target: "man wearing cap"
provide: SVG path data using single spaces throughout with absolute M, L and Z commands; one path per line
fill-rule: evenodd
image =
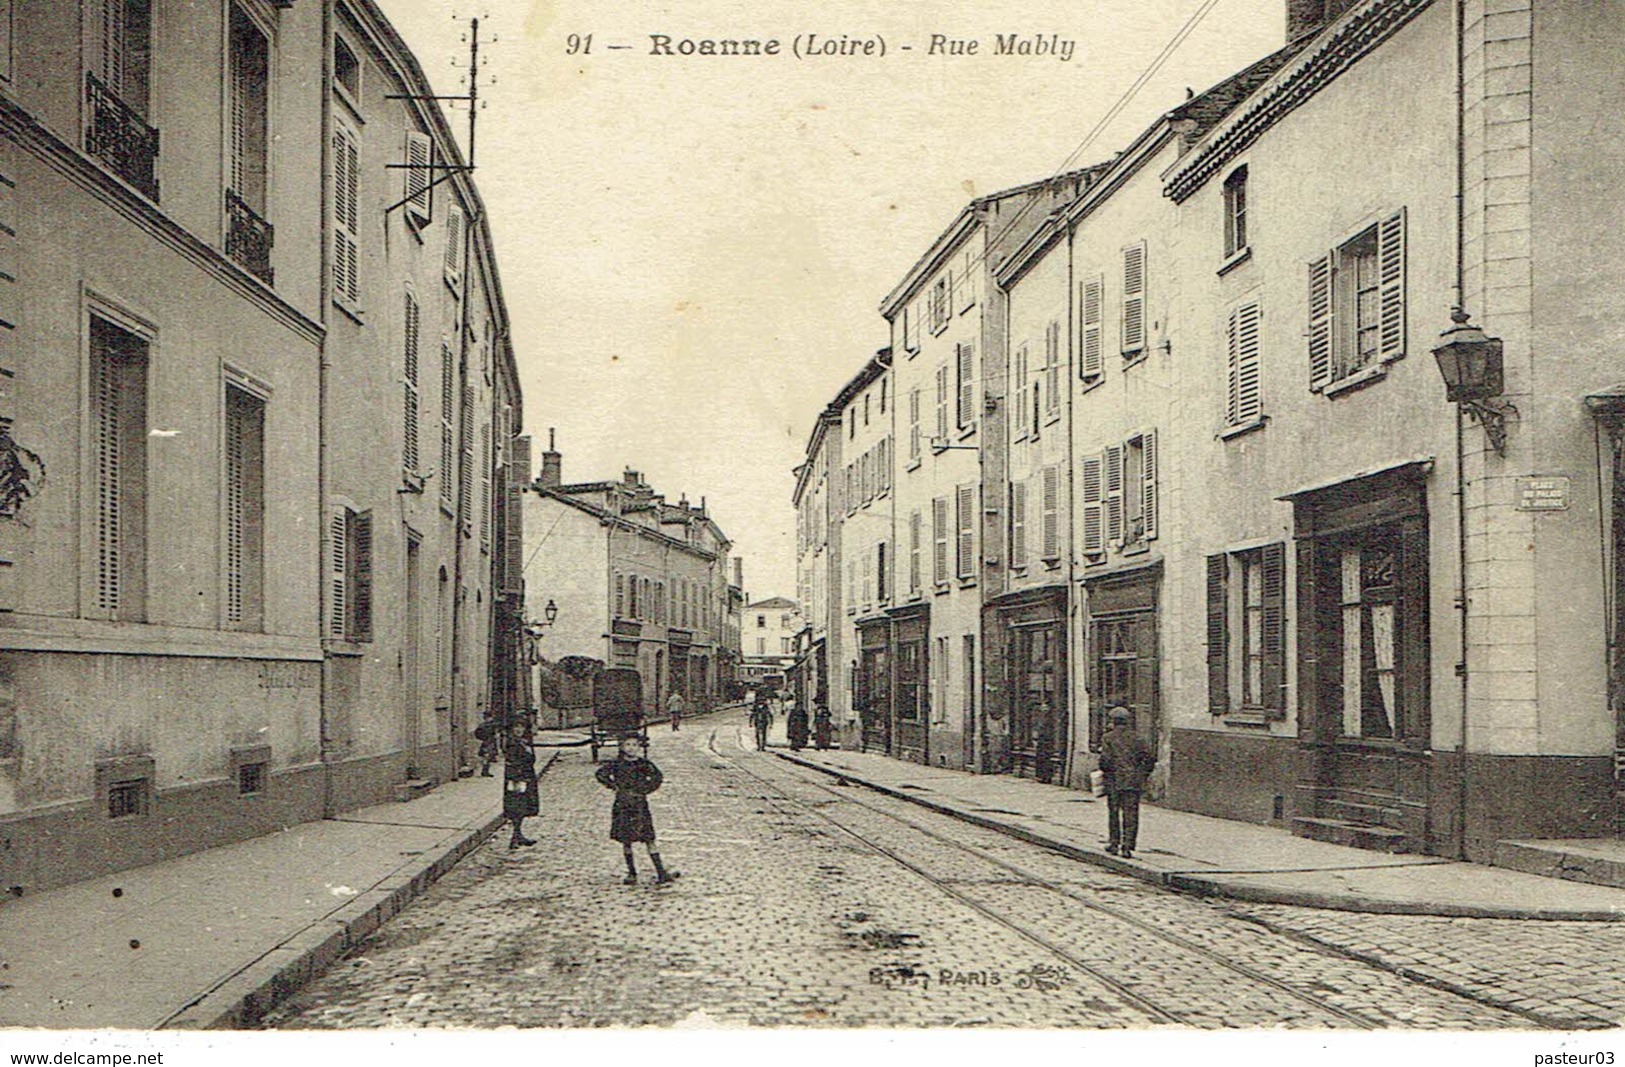
M 1108 804 L 1109 853 L 1130 858 L 1137 844 L 1140 799 L 1146 782 L 1156 762 L 1156 755 L 1133 730 L 1129 710 L 1118 705 L 1108 710 L 1109 727 L 1102 738 L 1099 758 Z

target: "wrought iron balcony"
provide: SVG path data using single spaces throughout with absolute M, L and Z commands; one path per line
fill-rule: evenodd
M 226 189 L 227 218 L 226 251 L 228 256 L 268 285 L 275 284 L 270 256 L 274 241 L 274 227 L 261 217 L 233 190 Z
M 86 132 L 86 150 L 97 157 L 129 183 L 153 201 L 158 201 L 159 192 L 156 168 L 159 149 L 159 132 L 150 126 L 109 87 L 93 74 L 87 72 L 87 99 L 89 107 L 89 120 Z

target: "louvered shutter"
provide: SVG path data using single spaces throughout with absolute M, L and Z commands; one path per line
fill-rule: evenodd
M 1381 222 L 1378 232 L 1378 253 L 1380 324 L 1380 359 L 1385 363 L 1405 356 L 1406 327 L 1406 303 L 1405 286 L 1406 264 L 1406 212 L 1402 210 Z
M 351 584 L 351 639 L 359 641 L 371 641 L 373 637 L 372 626 L 372 517 L 370 512 L 350 513 L 350 523 L 352 534 L 350 549 Z
M 463 525 L 465 536 L 473 534 L 473 484 L 474 472 L 473 405 L 465 386 L 461 400 L 458 505 L 459 518 Z
M 491 535 L 492 507 L 492 472 L 493 460 L 491 446 L 491 428 L 489 423 L 481 424 L 481 453 L 479 458 L 481 475 L 481 490 L 480 539 L 482 550 L 489 550 Z
M 1124 355 L 1132 355 L 1143 350 L 1145 346 L 1146 247 L 1143 241 L 1123 249 L 1122 351 Z
M 416 474 L 420 468 L 419 441 L 419 416 L 420 412 L 419 379 L 420 310 L 417 300 L 410 292 L 404 298 L 403 406 L 403 469 L 410 474 Z
M 1047 357 L 1046 378 L 1047 400 L 1045 412 L 1055 412 L 1059 406 L 1059 384 L 1061 379 L 1060 322 L 1051 321 L 1046 334 L 1046 353 Z
M 909 457 L 912 462 L 921 459 L 921 440 L 920 429 L 921 407 L 921 391 L 918 386 L 909 392 Z
M 1093 380 L 1101 377 L 1104 368 L 1102 330 L 1103 279 L 1095 279 L 1083 283 L 1080 302 L 1082 320 L 1080 336 L 1080 377 L 1086 380 Z
M 516 594 L 521 588 L 523 561 L 522 510 L 522 490 L 528 481 L 531 462 L 529 436 L 517 436 L 512 439 L 512 460 L 508 469 L 506 505 L 504 512 L 504 527 L 506 559 L 504 588 Z
M 228 187 L 246 202 L 249 194 L 246 188 L 249 124 L 247 110 L 251 89 L 247 81 L 248 75 L 247 64 L 239 49 L 233 47 L 228 60 L 230 67 L 229 100 L 229 140 Z M 231 35 L 235 44 L 238 32 L 234 24 Z M 249 204 L 256 210 L 263 210 L 263 203 Z
M 1286 611 L 1285 606 L 1285 544 L 1275 543 L 1262 549 L 1262 609 L 1261 613 L 1262 701 L 1271 719 L 1284 719 L 1286 711 L 1285 638 Z
M 433 145 L 428 135 L 417 131 L 408 131 L 406 142 L 406 160 L 408 167 L 404 170 L 405 184 L 406 209 L 409 215 L 426 225 L 432 218 L 431 166 L 433 159 Z
M 123 526 L 122 503 L 123 455 L 120 378 L 116 355 L 105 345 L 92 352 L 91 369 L 92 431 L 94 435 L 97 501 L 97 607 L 114 613 L 121 607 Z
M 909 589 L 911 594 L 919 592 L 922 580 L 921 565 L 923 527 L 922 514 L 918 511 L 913 511 L 910 518 L 910 536 Z
M 1082 539 L 1082 552 L 1087 556 L 1097 560 L 1103 556 L 1105 551 L 1103 458 L 1099 456 L 1088 456 L 1081 460 L 1082 513 L 1081 517 Z
M 330 636 L 337 639 L 345 639 L 348 629 L 349 607 L 349 531 L 348 514 L 345 508 L 338 508 L 329 521 L 329 608 L 328 631 Z
M 1332 297 L 1333 272 L 1332 258 L 1328 255 L 1310 263 L 1308 270 L 1308 306 L 1309 310 L 1308 337 L 1311 391 L 1320 392 L 1332 379 L 1333 302 Z
M 1028 562 L 1026 516 L 1026 483 L 1017 481 L 1011 484 L 1011 534 L 1010 561 L 1012 567 L 1025 567 Z
M 956 573 L 959 578 L 968 579 L 974 576 L 975 561 L 974 552 L 975 486 L 960 486 L 957 490 L 957 534 Z
M 333 138 L 334 195 L 334 238 L 332 286 L 336 294 L 352 304 L 359 303 L 359 152 L 356 136 L 345 126 L 335 124 Z
M 441 356 L 439 494 L 443 504 L 450 506 L 453 501 L 453 489 L 456 479 L 454 469 L 454 431 L 453 426 L 455 399 L 455 373 L 454 354 L 449 342 L 442 341 Z
M 1157 538 L 1159 523 L 1159 462 L 1157 432 L 1153 429 L 1145 431 L 1141 437 L 1142 459 L 1142 501 L 1143 537 L 1148 540 Z
M 934 583 L 943 584 L 948 581 L 949 501 L 945 496 L 933 499 L 933 513 Z
M 1027 383 L 1029 351 L 1027 344 L 1024 343 L 1017 348 L 1014 361 L 1015 369 L 1011 393 L 1015 410 L 1015 434 L 1018 439 L 1029 433 L 1031 412 L 1027 394 Z
M 460 284 L 464 253 L 463 248 L 464 232 L 463 225 L 464 221 L 462 213 L 456 209 L 452 209 L 447 212 L 446 225 L 446 239 L 443 270 L 445 278 L 455 286 Z
M 1240 307 L 1236 313 L 1236 400 L 1234 422 L 1241 425 L 1256 420 L 1262 415 L 1261 378 L 1261 308 L 1256 301 Z
M 1042 556 L 1046 561 L 1057 559 L 1060 553 L 1058 534 L 1058 523 L 1059 469 L 1053 465 L 1042 469 L 1042 526 L 1041 530 Z
M 1223 553 L 1207 557 L 1207 623 L 1206 652 L 1208 676 L 1208 697 L 1209 713 L 1213 715 L 1229 714 L 1230 709 L 1229 685 L 1228 588 L 1229 557 Z
M 1114 545 L 1121 545 L 1124 536 L 1124 453 L 1121 445 L 1109 445 L 1104 451 L 1105 479 L 1105 494 L 1104 499 L 1106 523 L 1106 538 Z
M 937 415 L 936 419 L 937 427 L 937 445 L 946 444 L 949 436 L 949 371 L 947 365 L 938 366 L 936 373 Z
M 125 33 L 124 0 L 100 0 L 101 44 L 101 56 L 100 73 L 106 84 L 122 97 L 126 90 L 124 82 Z
M 974 346 L 969 343 L 959 343 L 957 347 L 957 425 L 961 428 L 968 427 L 974 419 Z

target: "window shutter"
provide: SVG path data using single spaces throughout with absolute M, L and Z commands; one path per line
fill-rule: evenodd
M 909 457 L 911 461 L 919 460 L 921 456 L 920 422 L 921 414 L 921 391 L 919 387 L 915 387 L 909 393 Z
M 122 500 L 122 423 L 120 407 L 121 390 L 116 358 L 111 351 L 104 348 L 94 351 L 91 359 L 93 422 L 97 488 L 97 607 L 115 613 L 121 605 L 123 559 Z
M 1046 334 L 1047 378 L 1046 384 L 1047 396 L 1046 412 L 1054 413 L 1059 408 L 1059 391 L 1061 360 L 1059 344 L 1061 326 L 1058 321 L 1051 321 Z
M 453 487 L 455 482 L 453 414 L 455 402 L 454 382 L 455 378 L 454 354 L 449 343 L 443 341 L 441 348 L 440 436 L 439 493 L 441 501 L 449 506 L 453 500 Z
M 1109 445 L 1104 452 L 1105 476 L 1105 497 L 1106 537 L 1113 545 L 1122 543 L 1124 535 L 1124 453 L 1121 445 Z
M 1208 696 L 1209 714 L 1224 715 L 1230 712 L 1228 649 L 1228 556 L 1222 553 L 1207 557 L 1207 639 Z
M 1406 326 L 1405 287 L 1406 255 L 1405 249 L 1406 229 L 1405 211 L 1401 210 L 1380 223 L 1378 234 L 1378 253 L 1380 324 L 1380 359 L 1384 362 L 1400 359 L 1405 355 Z
M 1312 262 L 1309 266 L 1309 291 L 1308 296 L 1309 318 L 1308 328 L 1309 338 L 1310 391 L 1320 392 L 1331 381 L 1332 371 L 1333 306 L 1332 293 L 1332 258 L 1328 255 Z
M 487 423 L 481 425 L 481 454 L 479 458 L 481 474 L 481 498 L 480 537 L 482 549 L 489 550 L 492 519 L 492 471 L 491 426 Z
M 1015 433 L 1018 438 L 1025 436 L 1029 430 L 1030 407 L 1027 397 L 1027 387 L 1029 351 L 1027 344 L 1023 343 L 1016 351 L 1013 381 L 1014 388 L 1010 390 L 1015 408 Z
M 337 294 L 353 304 L 359 302 L 359 154 L 356 136 L 344 125 L 335 125 L 333 137 L 334 199 L 334 241 L 332 287 Z
M 359 641 L 372 641 L 372 517 L 370 512 L 349 514 L 352 533 L 350 559 L 352 580 L 350 584 L 352 597 L 350 638 Z
M 974 346 L 969 343 L 959 343 L 957 347 L 957 425 L 961 428 L 967 427 L 974 421 Z
M 463 227 L 464 220 L 461 212 L 455 208 L 447 212 L 444 269 L 444 277 L 455 286 L 460 283 L 464 252 L 463 247 L 464 232 Z
M 975 485 L 957 487 L 957 533 L 956 574 L 962 579 L 973 578 L 975 564 L 974 553 Z
M 944 365 L 938 367 L 936 374 L 937 396 L 937 436 L 939 443 L 946 444 L 949 434 L 949 390 L 948 367 Z
M 407 213 L 426 225 L 432 218 L 431 166 L 433 159 L 433 145 L 428 135 L 417 131 L 408 131 L 406 143 L 405 195 Z
M 962 313 L 969 310 L 975 303 L 975 288 L 973 280 L 974 254 L 968 250 L 964 254 L 960 286 L 960 304 L 959 309 Z
M 1011 497 L 1011 535 L 1010 562 L 1012 567 L 1024 567 L 1028 564 L 1027 551 L 1026 510 L 1026 484 L 1022 482 L 1013 482 L 1010 487 Z
M 473 514 L 472 492 L 474 471 L 473 440 L 473 406 L 465 386 L 461 402 L 460 421 L 460 438 L 458 504 L 460 519 L 464 526 L 465 535 L 472 532 Z
M 1236 423 L 1246 423 L 1258 419 L 1262 412 L 1261 383 L 1261 307 L 1256 301 L 1239 308 L 1236 332 Z
M 1042 555 L 1045 560 L 1052 560 L 1058 558 L 1060 553 L 1058 535 L 1058 500 L 1059 488 L 1058 481 L 1059 467 L 1052 465 L 1042 469 L 1042 527 L 1041 531 Z
M 1158 504 L 1158 457 L 1157 432 L 1153 429 L 1144 431 L 1141 438 L 1142 456 L 1142 500 L 1143 536 L 1146 540 L 1157 538 L 1159 525 Z
M 1145 344 L 1146 247 L 1143 241 L 1123 249 L 1122 351 L 1125 356 L 1143 351 Z
M 419 443 L 419 355 L 420 309 L 414 296 L 408 292 L 404 298 L 403 396 L 404 409 L 403 432 L 403 469 L 409 473 L 416 473 L 420 468 Z
M 338 508 L 330 519 L 329 528 L 329 619 L 328 632 L 331 637 L 342 639 L 346 636 L 349 610 L 348 603 L 348 551 L 349 529 L 347 509 Z
M 933 500 L 934 580 L 935 584 L 945 584 L 948 579 L 949 500 L 945 497 L 938 497 Z
M 922 523 L 922 514 L 917 510 L 911 513 L 910 522 L 910 544 L 909 587 L 910 593 L 920 592 L 921 582 Z
M 1276 543 L 1262 549 L 1262 610 L 1261 615 L 1262 699 L 1271 719 L 1284 719 L 1286 712 L 1285 638 L 1285 545 Z
M 1082 284 L 1081 305 L 1082 325 L 1080 339 L 1080 377 L 1086 380 L 1098 379 L 1102 374 L 1104 366 L 1102 336 L 1103 279 L 1093 279 Z
M 249 459 L 245 447 L 243 421 L 236 390 L 228 389 L 225 415 L 226 427 L 225 444 L 226 452 L 225 503 L 226 521 L 225 544 L 226 584 L 224 613 L 227 622 L 235 624 L 244 621 L 244 568 L 246 484 Z
M 1081 477 L 1083 502 L 1081 520 L 1083 545 L 1082 550 L 1085 555 L 1097 559 L 1105 554 L 1104 521 L 1103 461 L 1100 456 L 1087 456 L 1081 460 Z

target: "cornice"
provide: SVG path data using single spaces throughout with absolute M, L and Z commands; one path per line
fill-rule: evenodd
M 1270 129 L 1397 32 L 1434 0 L 1371 0 L 1365 5 L 1352 10 L 1326 30 L 1301 56 L 1263 84 L 1235 113 L 1217 126 L 1165 180 L 1164 194 L 1177 202 L 1183 202 Z
M 221 252 L 202 241 L 152 203 L 129 188 L 37 120 L 12 99 L 0 93 L 0 132 L 34 153 L 74 183 L 246 299 L 255 304 L 310 344 L 320 346 L 326 333 L 322 325 L 308 317 Z

